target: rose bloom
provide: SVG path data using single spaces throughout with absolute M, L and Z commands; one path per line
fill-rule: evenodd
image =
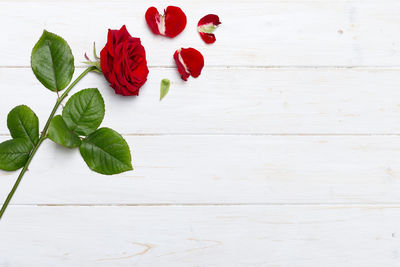
M 126 96 L 134 95 L 138 95 L 140 87 L 146 82 L 149 71 L 147 65 L 145 49 L 141 44 L 140 38 L 131 37 L 124 24 L 120 30 L 113 30 L 109 29 L 107 42 L 100 54 L 100 63 L 101 69 L 105 77 L 115 91 L 115 93 Z

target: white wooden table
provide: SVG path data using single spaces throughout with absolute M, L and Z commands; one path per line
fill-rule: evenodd
M 147 52 L 150 72 L 148 81 L 137 98 L 124 98 L 115 95 L 101 76 L 92 73 L 79 84 L 79 88 L 98 87 L 105 99 L 107 113 L 103 124 L 122 132 L 133 152 L 134 171 L 115 176 L 102 176 L 89 170 L 76 150 L 63 149 L 48 141 L 41 147 L 0 225 L 0 267 L 36 266 L 174 266 L 336 266 L 400 266 L 400 0 L 198 0 L 194 1 L 74 0 L 0 0 L 0 142 L 9 139 L 5 116 L 17 104 L 27 104 L 38 114 L 42 126 L 55 100 L 53 94 L 41 86 L 30 69 L 30 52 L 44 28 L 63 36 L 72 48 L 77 64 L 76 75 L 82 71 L 83 54 L 91 51 L 94 40 L 100 49 L 106 41 L 107 30 L 126 24 L 132 35 L 141 37 Z M 169 4 L 179 5 L 188 15 L 187 29 L 173 40 L 152 35 L 145 24 L 144 13 L 151 4 L 163 9 Z M 180 80 L 171 57 L 176 48 L 189 46 L 199 49 L 205 56 L 206 65 L 199 79 Z M 197 20 L 209 13 L 218 13 L 223 24 L 216 32 L 217 42 L 210 46 L 205 45 L 196 32 Z M 15 181 L 17 173 L 0 172 L 0 202 L 4 199 Z M 173 81 L 169 94 L 159 103 L 159 83 L 163 77 Z

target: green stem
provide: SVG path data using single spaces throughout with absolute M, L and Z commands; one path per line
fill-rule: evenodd
M 2 217 L 9 204 L 23 177 L 27 170 L 32 159 L 36 153 L 41 144 L 47 137 L 47 133 L 50 123 L 56 112 L 62 102 L 68 95 L 71 90 L 87 73 L 96 69 L 97 67 L 91 66 L 79 75 L 70 85 L 60 97 L 58 97 L 55 105 L 44 127 L 37 144 L 34 147 L 28 159 L 20 173 L 13 187 L 2 206 L 0 213 L 0 221 Z

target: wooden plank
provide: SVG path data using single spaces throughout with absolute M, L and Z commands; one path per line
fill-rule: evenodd
M 221 136 L 209 135 L 179 136 L 125 136 L 132 150 L 134 171 L 114 176 L 104 176 L 90 171 L 80 156 L 78 150 L 63 149 L 49 141 L 45 142 L 35 157 L 12 203 L 21 204 L 107 204 L 120 203 L 124 204 L 207 203 L 384 203 L 400 203 L 400 136 Z M 15 181 L 17 173 L 0 172 L 0 200 L 4 199 Z
M 243 69 L 207 68 L 201 77 L 184 82 L 179 78 L 176 69 L 157 68 L 151 70 L 148 82 L 142 89 L 139 97 L 123 97 L 115 95 L 113 90 L 108 86 L 104 78 L 97 74 L 89 74 L 77 87 L 74 92 L 86 87 L 98 87 L 104 97 L 107 111 L 103 125 L 112 127 L 124 134 L 255 134 L 382 134 L 400 133 L 400 69 L 353 69 L 349 70 L 329 69 L 308 70 L 296 69 Z M 0 134 L 8 134 L 6 123 L 6 116 L 13 107 L 20 104 L 27 104 L 37 113 L 43 126 L 55 101 L 55 94 L 44 88 L 36 79 L 30 69 L 0 69 L 0 78 L 6 86 L 1 87 L 6 91 L 0 99 Z M 167 77 L 172 80 L 171 90 L 163 101 L 159 101 L 160 80 Z M 76 76 L 83 70 L 77 69 Z
M 29 1 L 1 0 L 0 5 L 0 25 L 8 25 L 2 28 L 2 34 L 7 40 L 0 43 L 0 66 L 29 66 L 31 49 L 45 28 L 61 35 L 71 44 L 78 65 L 83 59 L 83 53 L 92 51 L 92 44 L 95 40 L 100 48 L 105 44 L 107 28 L 118 28 L 125 23 L 133 35 L 141 37 L 147 51 L 149 64 L 153 66 L 172 66 L 172 54 L 177 48 L 191 46 L 196 47 L 204 53 L 206 65 L 255 66 L 272 66 L 276 65 L 289 66 L 346 66 L 350 65 L 373 66 L 400 66 L 400 48 L 398 38 L 398 26 L 400 22 L 400 2 L 396 0 L 375 1 L 302 0 L 297 1 L 277 0 L 216 0 L 173 1 L 175 5 L 179 5 L 186 12 L 188 19 L 187 29 L 177 38 L 171 40 L 152 35 L 144 22 L 145 9 L 154 4 L 161 10 L 171 3 L 166 1 L 140 1 L 120 0 L 116 1 L 68 0 L 54 2 L 49 0 Z M 223 24 L 217 32 L 217 42 L 210 46 L 204 44 L 196 32 L 196 26 L 199 19 L 208 13 L 215 13 L 219 15 Z
M 6 266 L 186 266 L 294 266 L 298 267 L 321 266 L 377 266 L 394 267 L 399 265 L 399 234 L 400 206 L 292 206 L 243 206 L 235 207 L 217 206 L 195 207 L 55 207 L 13 206 L 0 225 L 0 266 Z

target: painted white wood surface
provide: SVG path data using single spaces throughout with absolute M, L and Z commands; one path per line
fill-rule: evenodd
M 134 171 L 112 176 L 102 176 L 90 171 L 76 150 L 63 149 L 48 141 L 43 146 L 35 157 L 26 176 L 17 193 L 13 203 L 24 204 L 160 204 L 170 203 L 209 204 L 233 203 L 237 204 L 256 203 L 383 203 L 400 202 L 400 136 L 284 136 L 186 135 L 171 136 L 125 136 L 132 150 Z M 0 172 L 0 195 L 5 196 L 15 179 L 15 173 Z
M 398 265 L 400 244 L 399 233 L 400 206 L 270 206 L 215 206 L 121 207 L 53 207 L 13 206 L 0 229 L 0 266 L 180 266 L 300 266 L 304 267 L 315 266 L 335 267 L 340 266 L 358 266 L 369 267 Z
M 129 98 L 116 96 L 103 77 L 97 74 L 90 74 L 78 85 L 76 90 L 96 86 L 104 96 L 107 111 L 104 123 L 125 134 L 355 134 L 390 134 L 400 132 L 400 69 L 289 69 L 206 68 L 201 77 L 185 82 L 179 79 L 176 68 L 152 68 L 148 80 L 142 89 L 138 98 Z M 5 118 L 12 107 L 23 103 L 30 106 L 38 115 L 43 125 L 55 101 L 55 95 L 38 82 L 30 69 L 0 69 L 0 80 L 7 81 L 7 87 L 3 87 L 8 96 L 0 98 L 0 134 L 8 134 Z M 169 93 L 163 102 L 159 101 L 160 80 L 168 76 L 173 82 Z M 84 69 L 76 69 L 76 75 L 80 74 Z
M 39 266 L 301 266 L 399 266 L 400 148 L 400 45 L 399 40 L 400 2 L 396 0 L 248 0 L 145 1 L 67 0 L 0 0 L 0 142 L 9 138 L 5 121 L 8 111 L 16 105 L 24 103 L 33 108 L 43 124 L 54 101 L 54 96 L 37 82 L 29 67 L 30 51 L 44 28 L 59 34 L 69 42 L 75 56 L 76 76 L 82 71 L 83 53 L 91 52 L 93 40 L 102 48 L 108 28 L 118 28 L 124 23 L 133 35 L 141 37 L 147 51 L 150 70 L 149 79 L 138 98 L 125 98 L 114 95 L 102 77 L 91 73 L 77 88 L 98 87 L 105 98 L 107 113 L 103 125 L 112 127 L 124 134 L 133 152 L 135 171 L 110 177 L 93 173 L 85 166 L 77 151 L 69 151 L 46 141 L 35 158 L 0 226 L 0 267 Z M 161 9 L 170 4 L 180 5 L 188 16 L 188 28 L 178 37 L 172 40 L 152 35 L 145 24 L 144 11 L 152 4 Z M 180 80 L 172 60 L 172 53 L 181 46 L 198 48 L 205 56 L 206 66 L 201 76 L 185 83 Z M 216 32 L 217 42 L 210 46 L 204 45 L 195 30 L 198 19 L 209 13 L 219 14 L 223 24 Z M 18 174 L 0 171 L 0 201 L 5 198 Z M 170 93 L 159 103 L 159 81 L 169 77 L 173 82 Z
M 77 63 L 82 59 L 84 53 L 92 51 L 92 42 L 97 41 L 100 48 L 105 43 L 107 28 L 118 28 L 124 23 L 133 35 L 140 36 L 147 50 L 149 64 L 156 66 L 172 66 L 172 54 L 177 48 L 191 46 L 198 48 L 204 53 L 206 65 L 265 66 L 277 65 L 292 66 L 344 66 L 353 65 L 370 66 L 400 66 L 400 45 L 398 35 L 400 4 L 399 0 L 291 0 L 237 0 L 145 1 L 123 0 L 112 1 L 106 0 L 68 0 L 60 1 L 40 0 L 36 1 L 18 0 L 1 0 L 0 5 L 0 16 L 2 24 L 2 36 L 8 40 L 0 43 L 0 66 L 29 66 L 31 49 L 44 28 L 58 33 L 68 40 L 73 50 Z M 186 30 L 180 35 L 172 40 L 152 35 L 145 23 L 144 16 L 146 9 L 153 4 L 161 10 L 172 3 L 180 6 L 187 13 L 188 21 Z M 218 42 L 210 46 L 204 44 L 195 29 L 200 18 L 208 13 L 218 13 L 223 23 L 216 33 Z

